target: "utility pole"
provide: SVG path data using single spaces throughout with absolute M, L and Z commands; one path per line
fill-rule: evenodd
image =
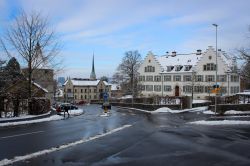
M 217 24 L 213 24 L 211 25 L 215 26 L 216 30 L 216 89 L 215 93 L 216 91 L 215 96 L 215 115 L 217 112 L 217 94 L 218 82 L 217 75 L 218 71 L 217 62 L 217 51 L 218 53 L 217 48 L 217 29 L 218 25 Z

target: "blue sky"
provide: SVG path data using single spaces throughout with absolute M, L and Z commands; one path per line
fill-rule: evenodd
M 247 37 L 250 20 L 250 0 L 240 0 L 236 1 L 230 0 L 163 0 L 64 0 L 0 0 L 0 36 L 4 28 L 11 20 L 16 13 L 17 9 L 23 8 L 26 12 L 37 11 L 42 12 L 45 16 L 49 16 L 50 21 L 58 34 L 60 34 L 63 47 L 59 56 L 63 59 L 65 70 L 57 75 L 60 76 L 83 77 L 89 77 L 91 70 L 91 63 L 93 51 L 95 55 L 95 65 L 97 77 L 106 76 L 111 77 L 120 63 L 125 51 L 134 50 L 138 50 L 144 59 L 148 51 L 152 51 L 155 55 L 163 55 L 166 51 L 170 52 L 175 51 L 178 53 L 189 53 L 200 49 L 204 50 L 209 46 L 215 46 L 215 28 L 211 24 L 218 23 L 218 47 L 231 54 L 235 53 L 235 49 L 249 45 Z

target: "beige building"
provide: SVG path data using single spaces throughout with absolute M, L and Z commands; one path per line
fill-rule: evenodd
M 68 79 L 64 84 L 64 98 L 65 102 L 79 103 L 79 102 L 83 101 L 89 103 L 92 101 L 90 100 L 102 100 L 103 98 L 103 94 L 106 93 L 110 96 L 111 96 L 111 85 L 109 84 L 105 81 L 98 80 L 84 79 L 75 78 L 73 79 Z

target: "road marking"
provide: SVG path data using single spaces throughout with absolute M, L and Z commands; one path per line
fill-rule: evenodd
M 87 138 L 83 138 L 77 141 L 66 144 L 61 145 L 56 147 L 53 147 L 49 149 L 47 149 L 40 151 L 29 154 L 22 156 L 17 156 L 12 159 L 4 159 L 0 161 L 0 166 L 9 165 L 14 163 L 17 162 L 30 159 L 36 157 L 47 154 L 64 149 L 78 145 L 84 143 L 97 139 L 101 138 L 105 136 L 109 135 L 122 130 L 126 128 L 133 126 L 131 125 L 125 125 L 118 128 L 114 129 L 102 134 L 99 134 L 95 136 Z
M 35 134 L 40 133 L 45 131 L 37 131 L 35 132 L 26 133 L 14 135 L 2 137 L 0 137 L 0 139 L 4 139 L 9 138 L 22 136 L 27 135 Z

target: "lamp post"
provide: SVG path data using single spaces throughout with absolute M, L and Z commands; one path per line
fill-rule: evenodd
M 218 82 L 217 75 L 218 70 L 217 63 L 217 29 L 218 25 L 217 24 L 213 24 L 211 25 L 215 26 L 216 30 L 216 79 L 215 77 L 216 81 L 216 88 L 218 88 L 217 85 L 218 87 L 217 83 L 218 85 L 217 80 Z M 215 100 L 215 115 L 217 111 L 217 91 L 216 89 Z

